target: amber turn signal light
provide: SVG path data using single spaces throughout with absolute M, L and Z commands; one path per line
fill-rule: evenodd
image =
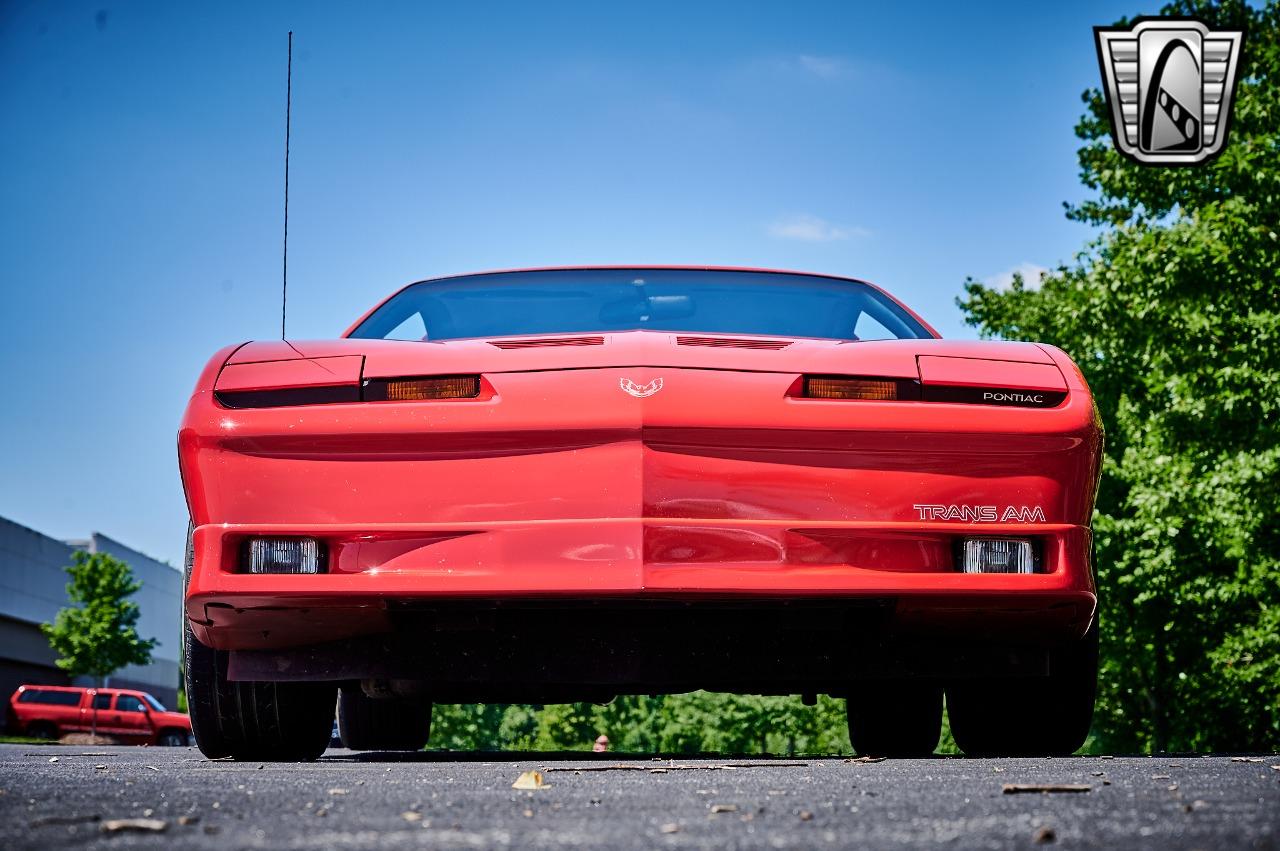
M 365 399 L 375 401 L 420 401 L 471 398 L 477 397 L 480 392 L 480 383 L 479 376 L 448 376 L 438 377 L 394 379 L 371 382 L 366 386 Z
M 866 400 L 891 401 L 899 399 L 898 380 L 888 379 L 828 377 L 806 376 L 804 384 L 804 396 L 808 398 L 848 400 Z

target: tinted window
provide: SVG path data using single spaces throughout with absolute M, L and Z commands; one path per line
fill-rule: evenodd
M 101 710 L 109 709 L 111 704 L 112 695 L 108 694 L 98 694 L 94 696 L 93 704 L 93 708 Z
M 165 707 L 153 696 L 148 693 L 143 693 L 143 697 L 153 710 L 161 712 L 167 711 Z
M 52 705 L 75 706 L 79 705 L 82 693 L 75 691 L 31 690 L 26 690 L 19 699 L 19 703 L 32 703 Z
M 142 701 L 135 696 L 122 694 L 117 696 L 116 705 L 116 710 L 124 712 L 144 712 L 144 707 Z
M 931 335 L 904 309 L 875 288 L 860 282 L 795 274 L 693 270 L 620 269 L 520 272 L 470 276 L 417 283 L 403 290 L 379 308 L 350 335 L 356 338 L 448 340 L 465 338 L 643 330 L 856 340 L 859 325 L 874 328 L 878 338 L 905 339 L 926 338 Z

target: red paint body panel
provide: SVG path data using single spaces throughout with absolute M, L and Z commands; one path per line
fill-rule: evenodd
M 676 334 L 637 331 L 603 334 L 603 344 L 501 348 L 486 340 L 414 342 L 356 339 L 251 343 L 218 353 L 189 404 L 179 435 L 179 455 L 193 523 L 195 559 L 185 604 L 197 638 L 222 650 L 290 647 L 388 631 L 391 606 L 423 600 L 567 598 L 702 600 L 875 599 L 892 603 L 895 627 L 911 634 L 976 635 L 1051 644 L 1083 635 L 1095 609 L 1088 526 L 1099 469 L 1101 435 L 1090 396 L 1074 365 L 1059 350 L 1028 343 L 955 342 L 936 339 L 872 342 L 796 339 L 779 348 L 679 344 Z M 374 402 L 231 410 L 217 404 L 212 389 L 294 387 L 342 380 L 480 373 L 486 389 L 480 398 L 422 402 Z M 1066 400 L 1052 410 L 922 402 L 812 400 L 787 396 L 803 374 L 878 376 L 951 385 L 1066 390 Z M 252 576 L 239 572 L 240 542 L 252 535 L 316 536 L 329 547 L 329 574 L 317 576 Z M 953 567 L 956 540 L 972 534 L 1033 536 L 1043 548 L 1044 572 L 1032 575 L 964 575 Z M 1034 522 L 959 522 L 926 517 L 921 504 L 1040 509 Z M 642 399 L 622 391 L 624 379 L 644 387 L 659 378 L 662 390 Z
M 940 385 L 962 387 L 975 387 L 990 386 L 1019 390 L 1066 391 L 1067 384 L 1060 370 L 1053 363 L 1043 364 L 963 357 L 920 356 L 918 360 L 921 380 L 924 385 Z
M 356 385 L 360 380 L 363 359 L 357 355 L 323 357 L 300 359 L 295 355 L 295 359 L 260 363 L 232 363 L 223 368 L 217 377 L 215 389 L 220 392 L 286 389 L 310 386 L 333 386 Z

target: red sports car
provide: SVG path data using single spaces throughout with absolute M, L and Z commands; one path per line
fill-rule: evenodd
M 726 268 L 603 267 L 510 271 L 423 280 L 394 293 L 335 340 L 242 342 L 216 353 L 199 378 L 179 433 L 180 464 L 192 522 L 186 570 L 187 692 L 197 743 L 211 757 L 297 760 L 320 756 L 329 742 L 336 698 L 343 743 L 361 749 L 421 748 L 428 740 L 432 702 L 606 701 L 614 695 L 709 690 L 847 697 L 850 736 L 859 753 L 928 754 L 938 742 L 944 692 L 955 741 L 970 754 L 1068 753 L 1082 744 L 1090 724 L 1098 664 L 1090 522 L 1103 438 L 1089 391 L 1076 365 L 1059 349 L 1035 343 L 943 341 L 920 317 L 871 283 L 833 276 Z

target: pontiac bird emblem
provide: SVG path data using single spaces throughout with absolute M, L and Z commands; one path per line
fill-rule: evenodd
M 1215 157 L 1225 146 L 1243 36 L 1241 31 L 1211 32 L 1202 22 L 1178 19 L 1140 19 L 1131 29 L 1095 27 L 1096 43 L 1116 148 L 1128 158 L 1143 164 L 1193 165 Z
M 630 379 L 624 378 L 620 379 L 620 388 L 634 397 L 643 398 L 653 395 L 663 388 L 663 379 L 659 377 L 644 385 L 640 385 Z

